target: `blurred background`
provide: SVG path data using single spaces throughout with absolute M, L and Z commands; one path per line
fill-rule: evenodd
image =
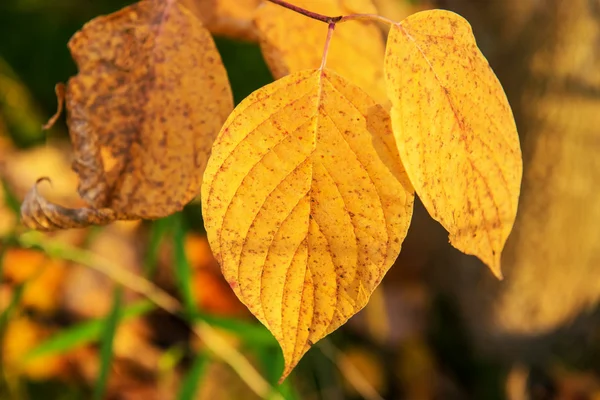
M 418 205 L 400 257 L 364 310 L 312 349 L 272 398 L 303 399 L 600 399 L 600 313 L 596 305 L 600 294 L 600 10 L 600 0 L 439 0 L 425 3 L 405 0 L 374 0 L 381 14 L 398 21 L 416 10 L 433 7 L 455 10 L 472 23 L 478 42 L 505 87 L 517 119 L 523 151 L 525 170 L 517 223 L 502 257 L 505 280 L 499 283 L 479 261 L 450 248 L 445 231 Z M 77 178 L 70 168 L 71 150 L 64 121 L 45 133 L 41 127 L 57 108 L 53 86 L 77 73 L 66 46 L 70 36 L 91 18 L 118 10 L 130 2 L 122 0 L 0 0 L 0 361 L 0 399 L 237 399 L 258 398 L 229 366 L 216 357 L 206 335 L 199 339 L 194 323 L 208 324 L 230 348 L 237 349 L 270 384 L 275 386 L 284 363 L 277 343 L 237 300 L 223 278 L 206 242 L 199 202 L 193 202 L 182 212 L 159 221 L 115 223 L 107 227 L 23 236 L 18 216 L 21 199 L 41 174 L 52 178 L 53 187 L 43 194 L 64 206 L 83 206 L 76 194 Z M 247 9 L 259 0 L 235 1 L 226 19 L 209 22 L 230 77 L 236 102 L 272 80 L 247 22 Z M 169 314 L 133 291 L 116 287 L 113 271 L 125 270 L 154 283 L 164 294 L 180 300 L 192 313 Z

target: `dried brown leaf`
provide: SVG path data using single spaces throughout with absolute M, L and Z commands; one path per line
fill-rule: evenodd
M 80 72 L 67 83 L 66 94 L 67 121 L 75 153 L 73 168 L 79 176 L 79 194 L 91 207 L 72 210 L 49 203 L 39 196 L 35 187 L 28 195 L 22 207 L 23 220 L 28 227 L 46 230 L 80 227 L 92 224 L 104 224 L 119 219 L 159 218 L 179 210 L 197 194 L 213 140 L 233 106 L 232 96 L 225 70 L 210 34 L 190 12 L 175 1 L 144 0 L 110 15 L 96 18 L 84 26 L 69 42 L 69 47 Z
M 43 231 L 51 231 L 68 228 L 82 228 L 92 225 L 105 225 L 120 219 L 127 219 L 125 215 L 120 215 L 111 209 L 105 208 L 98 209 L 90 208 L 79 208 L 75 209 L 63 207 L 48 201 L 38 191 L 38 185 L 43 181 L 49 181 L 49 178 L 40 178 L 36 184 L 26 196 L 21 207 L 21 215 L 23 224 L 28 227 Z

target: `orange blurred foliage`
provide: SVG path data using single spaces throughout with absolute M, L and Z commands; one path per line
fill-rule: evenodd
M 223 277 L 220 272 L 219 266 L 212 253 L 206 237 L 196 234 L 190 234 L 186 236 L 185 245 L 186 254 L 192 269 L 193 283 L 192 287 L 199 307 L 206 312 L 222 315 L 231 316 L 248 316 L 248 310 L 237 298 Z
M 6 251 L 3 262 L 3 281 L 11 282 L 18 285 L 26 283 L 21 301 L 21 305 L 26 308 L 30 308 L 45 313 L 50 313 L 58 308 L 62 294 L 63 284 L 66 273 L 66 262 L 58 260 L 52 260 L 42 253 L 34 250 L 27 249 L 11 248 Z

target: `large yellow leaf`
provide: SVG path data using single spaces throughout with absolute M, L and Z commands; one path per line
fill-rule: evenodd
M 436 10 L 418 13 L 393 26 L 389 35 L 385 63 L 385 71 L 389 97 L 392 102 L 392 122 L 400 155 L 417 193 L 431 215 L 449 231 L 451 244 L 462 251 L 477 256 L 488 265 L 497 276 L 501 276 L 500 255 L 515 220 L 522 173 L 522 162 L 518 136 L 513 116 L 502 87 L 477 46 L 469 23 L 452 12 Z
M 328 25 L 272 3 L 267 3 L 255 12 L 255 21 L 263 54 L 267 63 L 275 78 L 280 78 L 290 73 L 312 68 L 318 68 L 321 62 Z M 327 66 L 364 90 L 380 103 L 387 102 L 382 64 L 385 49 L 382 35 L 377 25 L 353 21 L 336 26 L 329 50 Z M 293 0 L 293 4 L 308 10 L 330 16 L 338 16 L 358 12 L 370 12 L 374 9 L 371 1 L 325 0 L 320 1 L 302 0 Z
M 202 189 L 202 204 L 209 241 L 225 276 L 237 295 L 261 322 L 267 326 L 282 346 L 285 359 L 285 378 L 311 345 L 337 328 L 364 306 L 372 292 L 396 259 L 410 222 L 413 200 L 412 188 L 399 161 L 387 112 L 359 89 L 331 71 L 307 70 L 290 75 L 253 93 L 236 108 L 225 124 L 216 141 L 205 174 Z

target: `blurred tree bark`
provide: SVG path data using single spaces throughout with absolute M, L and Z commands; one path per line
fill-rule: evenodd
M 497 282 L 489 271 L 471 258 L 452 254 L 457 262 L 450 266 L 444 263 L 435 269 L 435 276 L 458 300 L 460 307 L 477 342 L 485 348 L 512 358 L 536 359 L 549 349 L 556 332 L 593 307 L 600 297 L 600 0 L 439 0 L 439 6 L 457 11 L 471 21 L 478 41 L 504 85 L 514 110 L 521 137 L 525 167 L 519 213 L 515 227 L 503 255 L 504 282 Z

